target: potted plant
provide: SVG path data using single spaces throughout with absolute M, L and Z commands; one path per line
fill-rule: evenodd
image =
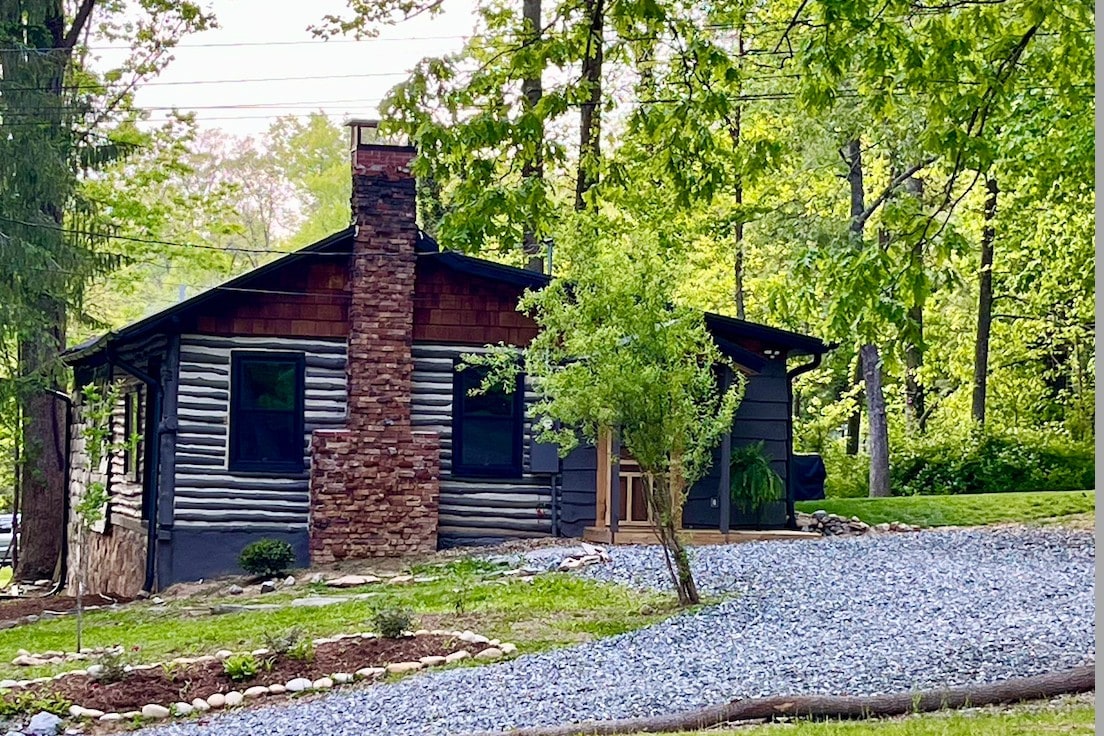
M 785 521 L 785 509 L 784 505 L 785 489 L 783 480 L 771 465 L 771 457 L 764 451 L 764 442 L 758 441 L 732 450 L 730 469 L 730 490 L 734 514 L 734 525 L 755 527 L 778 526 Z

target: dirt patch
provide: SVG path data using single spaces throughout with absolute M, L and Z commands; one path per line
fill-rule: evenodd
M 44 612 L 64 612 L 76 608 L 76 598 L 68 596 L 39 596 L 4 600 L 0 601 L 0 621 L 14 621 L 29 615 L 40 615 Z M 96 595 L 85 595 L 83 601 L 84 607 L 96 607 L 128 602 L 131 599 Z
M 391 663 L 414 661 L 426 656 L 444 656 L 463 649 L 475 654 L 489 646 L 485 644 L 469 644 L 453 637 L 425 635 L 399 639 L 372 639 L 352 638 L 316 645 L 313 660 L 305 662 L 282 655 L 256 658 L 262 664 L 261 671 L 249 681 L 234 682 L 225 674 L 221 660 L 172 667 L 167 671 L 161 667 L 135 671 L 119 682 L 103 683 L 84 675 L 74 675 L 27 688 L 39 695 L 52 694 L 84 707 L 110 712 L 123 712 L 140 709 L 148 703 L 167 705 L 177 702 L 190 702 L 194 699 L 260 685 L 282 684 L 297 677 L 316 679 L 340 672 L 351 673 L 365 667 L 383 667 Z

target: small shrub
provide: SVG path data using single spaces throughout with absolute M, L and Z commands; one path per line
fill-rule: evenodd
M 392 639 L 400 638 L 404 632 L 409 630 L 412 626 L 413 618 L 410 610 L 401 608 L 383 608 L 375 611 L 372 617 L 372 624 L 381 637 Z
M 128 668 L 131 663 L 130 658 L 122 647 L 113 649 L 106 649 L 95 658 L 94 663 L 100 667 L 100 672 L 95 679 L 106 684 L 120 682 L 130 675 Z
M 234 682 L 243 682 L 253 679 L 257 674 L 261 668 L 256 658 L 251 654 L 234 654 L 227 658 L 223 664 L 223 668 L 226 675 Z
M 274 653 L 283 655 L 288 653 L 297 646 L 304 640 L 305 633 L 303 628 L 298 626 L 294 626 L 282 634 L 276 635 L 265 632 L 263 636 L 265 647 Z
M 290 647 L 286 653 L 288 657 L 294 660 L 308 663 L 313 661 L 314 657 L 314 645 L 312 640 L 308 638 L 303 638 Z
M 292 566 L 295 560 L 295 554 L 290 544 L 281 540 L 267 538 L 258 540 L 247 545 L 243 550 L 239 558 L 239 564 L 243 570 L 251 574 L 271 577 L 283 574 Z

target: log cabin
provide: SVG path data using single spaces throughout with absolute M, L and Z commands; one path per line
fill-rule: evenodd
M 126 595 L 235 571 L 243 546 L 262 537 L 287 540 L 301 566 L 358 558 L 423 553 L 450 546 L 554 535 L 613 542 L 646 541 L 649 525 L 639 497 L 640 473 L 612 436 L 560 458 L 557 448 L 536 442 L 528 409 L 537 397 L 523 378 L 514 392 L 470 397 L 474 372 L 455 370 L 463 355 L 499 343 L 524 347 L 536 334 L 536 324 L 516 308 L 522 291 L 546 285 L 547 275 L 441 249 L 417 227 L 411 147 L 384 144 L 371 137 L 371 122 L 350 123 L 353 226 L 123 328 L 71 348 L 63 356 L 74 372 L 77 397 L 88 382 L 117 382 L 123 389 L 112 428 L 119 439 L 138 434 L 142 441 L 88 472 L 79 398 L 71 410 L 69 500 L 75 505 L 90 477 L 99 476 L 109 488 L 107 516 L 88 539 L 88 590 Z M 788 482 L 792 453 L 791 382 L 796 374 L 816 366 L 829 346 L 813 337 L 715 314 L 704 317 L 719 347 L 747 377 L 747 391 L 730 433 L 716 450 L 713 470 L 691 488 L 682 525 L 705 541 L 728 541 L 743 528 L 781 532 L 793 528 L 793 497 Z M 760 440 L 787 489 L 786 498 L 750 518 L 728 502 L 728 464 L 731 448 Z M 69 588 L 74 587 L 76 520 L 69 519 Z

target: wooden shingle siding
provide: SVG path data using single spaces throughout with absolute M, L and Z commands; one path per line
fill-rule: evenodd
M 308 471 L 297 474 L 279 473 L 269 476 L 253 473 L 233 473 L 227 470 L 231 351 L 238 350 L 270 350 L 305 354 L 304 401 L 304 465 L 309 464 L 309 435 L 316 429 L 343 427 L 346 413 L 345 369 L 346 342 L 342 339 L 220 337 L 205 335 L 184 335 L 181 339 L 180 378 L 174 508 L 176 525 L 209 528 L 241 528 L 306 529 L 309 514 Z
M 522 289 L 486 279 L 458 273 L 421 259 L 417 262 L 414 302 L 414 318 L 413 337 L 416 342 L 443 344 L 462 344 L 479 345 L 503 343 L 515 345 L 527 345 L 535 336 L 538 330 L 532 319 L 516 310 Z
M 184 329 L 211 335 L 259 335 L 334 338 L 345 338 L 349 330 L 348 258 L 343 256 L 318 255 L 288 265 L 240 287 L 243 291 L 229 290 L 219 296 L 215 303 L 184 325 Z
M 452 473 L 452 416 L 454 361 L 463 354 L 483 352 L 482 345 L 463 346 L 415 343 L 413 350 L 415 365 L 412 396 L 412 419 L 415 430 L 434 431 L 440 436 L 441 466 L 438 537 L 442 546 L 488 542 L 505 538 L 546 536 L 551 533 L 551 492 L 549 475 L 532 475 L 529 471 L 530 422 L 527 411 L 523 427 L 523 475 L 519 478 L 491 478 L 481 479 L 453 478 Z M 535 395 L 527 389 L 525 399 L 526 407 L 535 401 Z

